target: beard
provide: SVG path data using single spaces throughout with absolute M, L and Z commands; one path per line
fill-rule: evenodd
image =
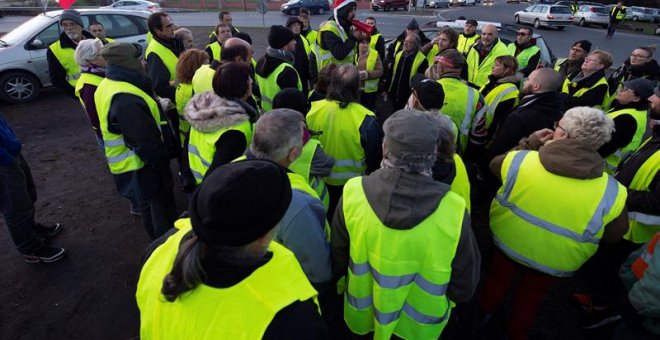
M 80 40 L 82 34 L 78 32 L 65 32 L 65 33 L 71 40 L 76 41 Z

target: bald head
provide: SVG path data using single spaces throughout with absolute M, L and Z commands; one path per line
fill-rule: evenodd
M 489 46 L 498 38 L 498 32 L 496 26 L 495 26 L 491 24 L 488 24 L 483 27 L 481 35 L 481 39 L 484 45 Z
M 246 48 L 248 52 L 247 55 L 247 60 L 248 62 L 252 60 L 253 56 L 253 49 L 251 45 L 246 41 L 242 39 L 238 38 L 229 38 L 224 44 L 224 48 L 227 49 L 234 47 L 240 46 Z
M 524 83 L 522 91 L 525 94 L 541 93 L 554 91 L 558 91 L 562 84 L 562 78 L 560 74 L 552 69 L 548 68 L 541 68 L 532 72 Z

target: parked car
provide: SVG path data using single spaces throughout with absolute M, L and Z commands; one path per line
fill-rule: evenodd
M 302 8 L 307 8 L 311 13 L 324 14 L 330 10 L 329 4 L 327 0 L 291 0 L 281 5 L 281 13 L 288 15 L 297 15 Z
M 51 86 L 46 57 L 47 47 L 59 39 L 61 31 L 59 24 L 59 17 L 62 11 L 51 11 L 37 15 L 10 32 L 0 37 L 0 99 L 12 103 L 22 103 L 34 100 L 38 97 L 42 88 Z M 79 9 L 85 27 L 88 27 L 90 22 L 97 22 L 103 24 L 107 36 L 119 41 L 140 43 L 146 50 L 147 40 L 147 18 L 152 13 L 145 11 L 127 11 L 111 9 Z
M 626 19 L 629 20 L 636 21 L 653 22 L 655 18 L 654 17 L 654 13 L 649 9 L 633 6 L 626 8 Z
M 560 29 L 564 29 L 565 25 L 571 25 L 573 17 L 569 7 L 554 5 L 531 5 L 525 9 L 514 13 L 514 19 L 517 24 L 527 23 L 528 24 L 533 24 L 535 28 L 546 27 L 554 27 Z
M 443 8 L 441 7 L 448 8 L 449 6 L 449 0 L 431 0 L 425 3 L 425 7 L 434 8 Z
M 495 0 L 483 0 L 482 3 L 485 6 L 493 6 L 495 4 L 494 1 Z
M 429 39 L 433 39 L 437 33 L 438 30 L 445 27 L 450 27 L 458 32 L 462 32 L 466 20 L 454 20 L 450 21 L 432 21 L 427 23 L 422 26 L 422 31 Z M 504 25 L 498 22 L 478 21 L 477 32 L 479 35 L 484 26 L 484 25 L 491 24 L 497 26 L 499 38 L 507 45 L 516 40 L 517 27 L 513 25 Z M 550 67 L 554 65 L 556 58 L 543 36 L 535 32 L 532 37 L 532 40 L 540 50 L 541 55 L 540 60 L 540 64 L 544 67 Z M 394 39 L 389 40 L 393 41 Z
M 519 0 L 506 0 L 507 5 L 509 3 L 518 3 L 518 4 L 522 2 Z
M 407 11 L 409 2 L 408 0 L 372 0 L 371 5 L 372 10 L 377 11 L 381 9 L 385 11 L 388 11 L 392 9 L 396 10 L 396 9 L 400 8 Z
M 112 5 L 100 7 L 98 8 L 105 9 L 111 9 L 130 10 L 132 11 L 137 10 L 141 10 L 155 12 L 161 11 L 161 6 L 157 3 L 149 1 L 141 0 L 123 0 L 112 3 Z
M 573 16 L 573 23 L 580 25 L 578 26 L 596 25 L 607 27 L 609 23 L 609 9 L 603 6 L 589 5 L 581 5 L 578 10 Z
M 449 0 L 449 4 L 452 6 L 464 6 L 469 5 L 476 6 L 477 1 L 475 0 Z
M 660 9 L 656 8 L 650 10 L 653 12 L 654 18 L 654 23 L 660 23 Z

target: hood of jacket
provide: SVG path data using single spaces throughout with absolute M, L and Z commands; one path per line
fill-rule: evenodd
M 238 102 L 219 97 L 214 93 L 210 91 L 206 91 L 192 97 L 184 109 L 184 114 L 186 119 L 192 127 L 201 132 L 211 132 L 222 128 L 236 125 L 250 119 L 244 108 Z
M 106 69 L 106 78 L 113 80 L 127 82 L 139 88 L 151 96 L 155 97 L 151 83 L 151 81 L 149 78 L 134 71 L 119 65 L 109 65 Z
M 502 78 L 497 79 L 497 83 L 500 84 L 510 83 L 516 85 L 517 87 L 520 83 L 520 82 L 524 77 L 523 73 L 516 72 L 514 75 L 502 77 Z
M 293 63 L 283 58 L 279 58 L 266 54 L 258 61 L 255 70 L 256 74 L 262 77 L 267 78 L 280 64 L 284 63 L 288 63 L 292 64 Z
M 539 149 L 539 155 L 540 161 L 546 170 L 557 175 L 579 179 L 593 179 L 601 176 L 604 169 L 604 161 L 597 151 L 587 144 L 581 141 L 572 139 L 565 139 L 547 143 Z
M 431 177 L 419 174 L 410 174 L 398 169 L 382 168 L 362 178 L 366 199 L 381 222 L 389 228 L 402 230 L 414 228 L 436 210 L 441 200 L 450 189 L 449 185 L 436 181 Z

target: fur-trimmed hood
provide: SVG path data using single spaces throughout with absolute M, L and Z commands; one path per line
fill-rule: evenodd
M 210 91 L 194 95 L 187 104 L 184 110 L 185 117 L 192 127 L 201 132 L 211 132 L 222 128 L 236 125 L 244 121 L 249 120 L 249 116 L 241 105 L 237 102 L 222 98 Z
M 517 71 L 514 75 L 508 76 L 503 77 L 498 79 L 497 82 L 499 84 L 511 83 L 516 85 L 517 86 L 519 85 L 524 76 L 522 73 L 518 72 Z

